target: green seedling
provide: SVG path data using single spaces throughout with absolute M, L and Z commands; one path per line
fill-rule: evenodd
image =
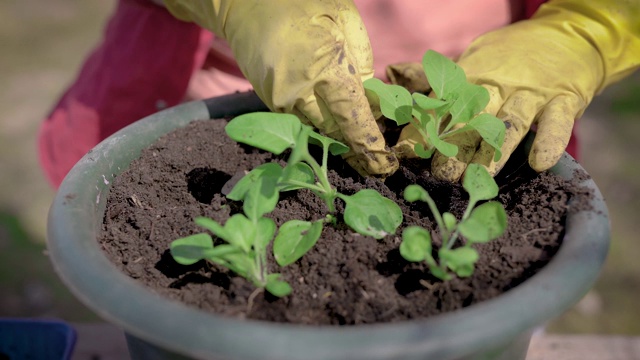
M 484 87 L 467 82 L 463 69 L 450 59 L 430 49 L 424 55 L 422 64 L 432 90 L 432 98 L 416 92 L 412 94 L 404 87 L 386 84 L 378 79 L 372 78 L 365 81 L 364 86 L 369 95 L 373 95 L 378 97 L 383 115 L 401 125 L 412 123 L 424 140 L 424 144 L 419 143 L 413 148 L 417 155 L 423 158 L 430 158 L 436 150 L 448 157 L 456 157 L 458 150 L 457 145 L 445 141 L 455 134 L 475 130 L 485 142 L 495 149 L 494 162 L 500 158 L 506 130 L 503 122 L 492 114 L 482 113 L 489 101 L 489 93 Z
M 329 153 L 339 156 L 350 149 L 342 143 L 317 133 L 309 126 L 302 124 L 295 115 L 264 112 L 256 112 L 239 116 L 230 121 L 225 129 L 227 133 L 232 139 L 279 155 L 288 149 L 292 149 L 284 169 L 277 164 L 269 165 L 272 170 L 269 174 L 277 184 L 277 190 L 282 191 L 309 189 L 324 201 L 330 214 L 335 213 L 335 201 L 338 197 L 346 203 L 343 215 L 345 223 L 358 233 L 379 239 L 390 233 L 394 233 L 402 221 L 402 212 L 397 204 L 381 195 L 376 190 L 364 189 L 352 195 L 341 194 L 329 183 L 327 166 Z M 226 197 L 238 200 L 241 193 L 251 184 L 242 184 L 242 179 Z M 322 147 L 322 159 L 320 164 L 309 152 L 309 142 Z M 277 238 L 274 247 L 279 243 Z
M 497 238 L 504 233 L 507 223 L 505 210 L 499 202 L 489 201 L 476 206 L 478 202 L 492 199 L 498 195 L 498 187 L 495 181 L 483 166 L 476 164 L 469 164 L 463 180 L 463 187 L 469 195 L 469 202 L 459 222 L 454 215 L 448 212 L 441 214 L 427 191 L 418 185 L 409 185 L 404 192 L 404 196 L 407 201 L 412 202 L 420 200 L 427 203 L 435 218 L 442 241 L 442 245 L 438 251 L 438 261 L 432 256 L 433 249 L 430 231 L 418 226 L 410 226 L 403 231 L 400 252 L 405 259 L 412 262 L 425 261 L 433 275 L 443 280 L 449 280 L 453 277 L 449 270 L 461 277 L 467 277 L 473 274 L 475 264 L 479 257 L 478 252 L 471 245 L 478 243 L 485 243 Z M 463 245 L 453 248 L 461 234 L 466 240 Z
M 279 191 L 291 190 L 295 187 L 288 185 L 278 185 L 284 171 L 282 167 L 275 163 L 268 163 L 258 166 L 238 181 L 226 197 L 232 200 L 243 201 L 243 211 L 256 219 L 274 210 L 279 198 Z M 273 245 L 273 252 L 277 263 L 281 266 L 286 266 L 296 261 L 315 245 L 320 236 L 324 223 L 332 219 L 328 217 L 322 220 L 313 221 L 291 220 L 283 224 L 279 229 Z M 304 173 L 298 175 L 302 177 L 309 175 Z M 292 170 L 296 171 L 297 167 Z
M 274 170 L 267 165 L 256 169 L 250 177 L 253 186 L 242 193 L 243 207 L 244 214 L 236 214 L 232 216 L 222 225 L 211 219 L 204 217 L 199 217 L 195 219 L 196 224 L 208 230 L 218 238 L 224 240 L 227 244 L 214 245 L 214 241 L 209 233 L 201 233 L 177 239 L 171 243 L 170 250 L 175 261 L 184 265 L 191 265 L 203 259 L 227 268 L 252 282 L 256 287 L 265 289 L 274 295 L 280 297 L 288 295 L 292 290 L 288 283 L 280 279 L 280 274 L 267 272 L 267 248 L 276 231 L 276 224 L 272 219 L 262 216 L 273 210 L 278 200 L 278 194 L 274 178 L 269 176 L 255 176 L 260 172 L 268 174 Z M 280 251 L 289 254 L 290 250 L 285 248 Z
M 281 192 L 305 188 L 311 190 L 323 199 L 332 214 L 335 210 L 335 199 L 339 198 L 346 202 L 344 214 L 345 222 L 357 232 L 378 238 L 395 231 L 402 221 L 402 213 L 398 205 L 373 190 L 362 190 L 351 196 L 340 193 L 329 184 L 327 165 L 329 152 L 337 156 L 349 150 L 346 145 L 316 133 L 309 126 L 303 125 L 294 115 L 267 113 L 253 113 L 236 117 L 225 128 L 232 139 L 279 155 L 287 149 L 292 149 L 286 168 L 274 163 L 262 164 L 240 179 L 226 196 L 230 199 L 243 202 L 243 214 L 232 215 L 224 225 L 205 217 L 197 217 L 194 222 L 227 243 L 214 246 L 214 240 L 209 233 L 200 233 L 174 240 L 171 245 L 171 253 L 176 262 L 185 265 L 191 265 L 203 259 L 227 268 L 244 277 L 260 289 L 265 289 L 276 296 L 282 297 L 291 293 L 291 286 L 280 278 L 280 274 L 268 273 L 266 251 L 272 239 L 274 256 L 278 265 L 285 266 L 295 262 L 314 246 L 321 234 L 324 222 L 333 222 L 333 216 L 329 215 L 324 219 L 313 221 L 291 220 L 283 224 L 275 237 L 276 225 L 273 220 L 263 216 L 275 210 Z M 319 145 L 323 148 L 322 163 L 318 163 L 308 152 L 309 142 Z

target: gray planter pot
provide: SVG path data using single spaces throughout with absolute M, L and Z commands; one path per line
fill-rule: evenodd
M 497 298 L 454 312 L 426 319 L 399 323 L 346 327 L 317 327 L 238 320 L 210 314 L 160 296 L 119 271 L 105 256 L 98 245 L 96 235 L 101 226 L 107 196 L 112 180 L 145 148 L 161 136 L 196 119 L 216 118 L 263 110 L 264 106 L 251 92 L 179 105 L 145 118 L 116 133 L 98 145 L 75 166 L 63 182 L 50 209 L 48 223 L 48 244 L 50 257 L 58 274 L 77 297 L 104 319 L 122 328 L 126 333 L 132 359 L 368 359 L 524 359 L 533 329 L 560 315 L 577 302 L 593 286 L 607 254 L 610 234 L 607 208 L 595 183 L 589 179 L 583 184 L 594 189 L 593 210 L 574 213 L 567 219 L 566 234 L 561 249 L 544 269 L 527 281 Z M 571 178 L 580 166 L 566 154 L 552 171 L 566 178 Z

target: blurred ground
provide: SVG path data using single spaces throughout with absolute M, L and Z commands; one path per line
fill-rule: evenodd
M 0 107 L 3 111 L 0 121 L 0 316 L 35 317 L 44 316 L 57 317 L 74 322 L 91 322 L 99 319 L 71 296 L 55 275 L 47 258 L 44 244 L 47 209 L 54 196 L 39 169 L 35 149 L 35 136 L 39 123 L 75 74 L 87 53 L 100 36 L 106 18 L 112 9 L 114 1 L 23 0 L 0 2 L 0 77 L 3 85 L 0 89 Z M 640 311 L 637 305 L 640 293 L 640 243 L 635 235 L 640 204 L 640 170 L 637 157 L 640 152 L 640 118 L 640 76 L 635 76 L 610 89 L 592 104 L 581 121 L 580 134 L 582 138 L 582 164 L 593 177 L 607 199 L 612 219 L 612 248 L 604 270 L 594 289 L 572 310 L 548 326 L 548 331 L 564 333 L 640 334 Z
M 592 103 L 580 121 L 579 135 L 582 139 L 580 162 L 595 180 L 604 196 L 609 208 L 612 227 L 610 252 L 602 273 L 594 289 L 573 309 L 550 326 L 550 331 L 581 333 L 599 333 L 640 334 L 640 309 L 638 301 L 640 293 L 640 242 L 637 235 L 640 209 L 640 172 L 638 155 L 640 150 L 640 73 L 636 73 L 628 79 L 609 88 Z
M 0 179 L 0 316 L 58 316 L 66 319 L 87 320 L 95 319 L 94 315 L 83 307 L 70 295 L 54 273 L 44 251 L 46 215 L 54 194 L 41 173 L 37 161 L 35 136 L 40 122 L 74 76 L 85 56 L 100 36 L 105 20 L 113 5 L 114 1 L 73 1 L 57 0 L 47 1 L 0 1 L 0 77 L 3 85 L 0 89 Z

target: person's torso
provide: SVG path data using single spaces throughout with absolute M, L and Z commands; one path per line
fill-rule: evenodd
M 506 0 L 453 0 L 449 1 L 433 0 L 354 0 L 369 34 L 374 57 L 375 76 L 385 80 L 385 67 L 390 64 L 405 62 L 420 62 L 423 55 L 430 48 L 453 58 L 460 55 L 471 41 L 482 34 L 509 24 L 513 19 L 513 14 L 520 14 L 521 10 L 512 8 L 517 2 Z M 215 38 L 212 43 L 203 74 L 196 74 L 189 93 L 199 95 L 194 97 L 209 97 L 237 91 L 244 91 L 251 88 L 247 81 L 240 78 L 242 75 L 235 62 L 232 51 L 224 40 Z

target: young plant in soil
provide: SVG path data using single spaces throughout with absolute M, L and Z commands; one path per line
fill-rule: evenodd
M 499 202 L 493 201 L 485 202 L 476 207 L 477 202 L 491 199 L 497 196 L 499 189 L 495 181 L 483 166 L 476 164 L 470 164 L 467 169 L 463 181 L 463 187 L 469 195 L 469 202 L 460 222 L 450 212 L 440 213 L 428 192 L 418 185 L 408 185 L 404 192 L 404 196 L 407 201 L 412 202 L 419 200 L 427 203 L 435 218 L 442 241 L 437 260 L 432 255 L 433 248 L 430 231 L 418 226 L 410 226 L 403 231 L 400 252 L 407 261 L 416 262 L 425 261 L 433 275 L 442 280 L 449 280 L 453 278 L 449 270 L 461 277 L 467 277 L 472 275 L 474 271 L 474 266 L 479 257 L 478 252 L 471 246 L 476 243 L 484 243 L 500 237 L 506 229 L 507 217 L 505 210 Z M 466 240 L 462 246 L 453 248 L 461 234 Z
M 414 148 L 415 153 L 422 158 L 430 158 L 436 150 L 448 157 L 456 157 L 458 150 L 457 145 L 447 142 L 447 139 L 456 134 L 473 130 L 477 131 L 484 141 L 495 149 L 494 160 L 497 161 L 501 156 L 501 149 L 505 135 L 505 125 L 501 120 L 490 114 L 480 112 L 485 109 L 489 101 L 489 93 L 484 87 L 467 82 L 463 69 L 450 59 L 430 49 L 423 57 L 422 64 L 432 90 L 432 98 L 420 93 L 411 93 L 402 86 L 387 84 L 376 78 L 365 80 L 364 86 L 368 93 L 378 97 L 383 115 L 401 125 L 411 123 L 422 137 L 425 144 L 417 143 Z
M 279 155 L 287 149 L 292 150 L 285 168 L 275 163 L 262 164 L 240 179 L 226 196 L 230 199 L 243 202 L 243 214 L 234 214 L 223 226 L 209 218 L 199 217 L 194 221 L 227 243 L 215 246 L 210 234 L 201 233 L 174 240 L 171 245 L 171 253 L 176 262 L 187 266 L 204 259 L 225 267 L 244 277 L 260 289 L 264 288 L 272 294 L 280 297 L 288 295 L 292 290 L 289 284 L 279 279 L 281 274 L 268 274 L 266 250 L 276 231 L 276 222 L 263 216 L 274 210 L 279 199 L 279 192 L 306 188 L 318 195 L 326 204 L 330 214 L 324 219 L 313 221 L 291 220 L 281 225 L 273 244 L 273 253 L 278 265 L 285 266 L 295 262 L 314 246 L 321 234 L 324 222 L 334 221 L 335 201 L 338 197 L 346 203 L 343 217 L 346 224 L 359 233 L 379 239 L 390 233 L 394 233 L 402 221 L 402 212 L 399 206 L 374 190 L 361 190 L 353 195 L 340 194 L 329 182 L 327 165 L 329 152 L 336 156 L 349 150 L 346 145 L 314 132 L 311 127 L 304 125 L 293 115 L 263 112 L 241 115 L 230 121 L 225 130 L 232 139 Z M 308 150 L 309 141 L 319 145 L 323 148 L 322 163 L 318 163 Z
M 328 181 L 328 154 L 338 155 L 346 152 L 350 149 L 342 143 L 317 133 L 309 126 L 302 124 L 295 115 L 264 112 L 256 112 L 238 116 L 228 123 L 224 130 L 234 140 L 278 155 L 291 148 L 286 167 L 282 168 L 275 164 L 271 165 L 273 171 L 270 176 L 277 178 L 277 188 L 281 191 L 308 189 L 325 201 L 331 218 L 335 212 L 335 200 L 339 198 L 345 202 L 343 217 L 346 224 L 358 233 L 379 239 L 389 234 L 395 233 L 403 218 L 401 209 L 396 203 L 372 189 L 361 190 L 352 195 L 341 194 Z M 320 164 L 310 153 L 308 146 L 310 142 L 322 147 L 322 159 Z M 233 189 L 227 198 L 238 199 Z M 241 186 L 240 181 L 235 187 Z
M 171 244 L 170 251 L 175 261 L 184 265 L 190 265 L 204 259 L 227 268 L 249 280 L 259 289 L 265 289 L 275 296 L 286 296 L 292 291 L 291 287 L 287 282 L 280 280 L 280 274 L 275 273 L 269 274 L 267 264 L 267 247 L 276 232 L 276 223 L 271 219 L 263 216 L 274 209 L 278 200 L 278 194 L 274 178 L 269 176 L 255 176 L 261 173 L 268 173 L 273 170 L 269 163 L 257 168 L 249 177 L 253 186 L 238 194 L 243 202 L 243 214 L 236 214 L 232 216 L 222 225 L 211 219 L 204 217 L 199 217 L 195 219 L 196 224 L 208 230 L 220 239 L 224 240 L 226 244 L 215 245 L 211 236 L 207 233 L 201 233 L 174 240 Z M 297 250 L 286 247 L 291 243 L 287 243 L 277 250 L 288 258 Z M 285 223 L 281 228 L 280 235 L 289 232 Z

